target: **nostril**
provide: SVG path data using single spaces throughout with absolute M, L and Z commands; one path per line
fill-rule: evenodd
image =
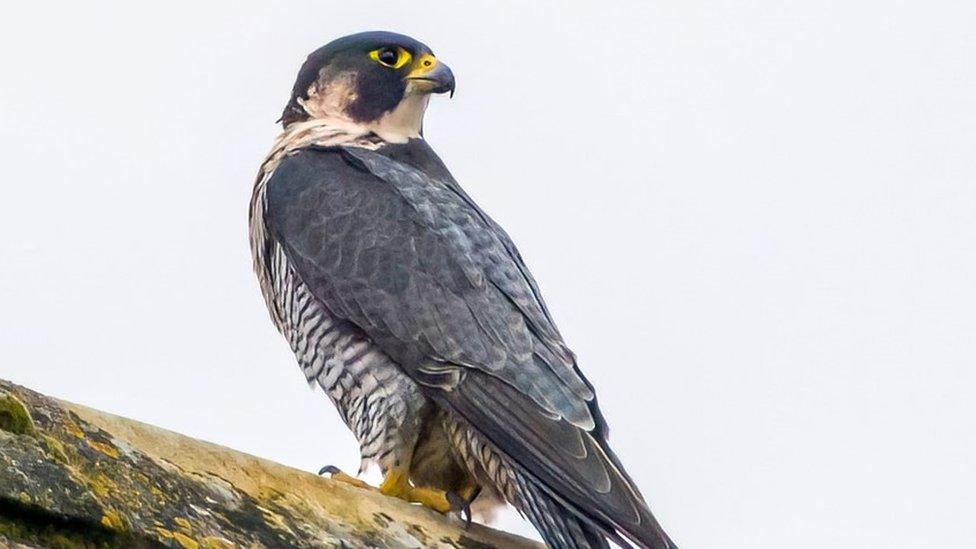
M 424 66 L 430 67 L 429 66 L 433 63 L 430 60 L 426 60 L 423 62 Z

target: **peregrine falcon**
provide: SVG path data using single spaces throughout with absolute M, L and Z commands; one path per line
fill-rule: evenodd
M 254 269 L 273 322 L 290 345 L 308 382 L 325 391 L 360 444 L 363 464 L 376 463 L 383 474 L 380 492 L 441 511 L 468 514 L 472 503 L 506 500 L 531 521 L 551 548 L 631 547 L 663 549 L 676 547 L 652 515 L 638 489 L 608 444 L 608 430 L 594 391 L 556 327 L 536 283 L 510 237 L 467 195 L 423 137 L 423 116 L 431 95 L 455 91 L 455 77 L 427 46 L 407 36 L 386 32 L 367 32 L 340 38 L 311 53 L 303 64 L 281 118 L 283 130 L 259 170 L 250 203 L 249 232 Z M 361 480 L 328 466 L 333 478 L 361 485 Z

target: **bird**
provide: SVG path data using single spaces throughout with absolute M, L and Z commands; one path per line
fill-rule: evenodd
M 470 523 L 472 504 L 511 504 L 534 525 L 547 545 L 557 549 L 619 547 L 675 548 L 608 442 L 608 427 L 594 390 L 556 326 L 536 282 L 511 238 L 461 187 L 423 136 L 424 113 L 432 95 L 455 93 L 454 72 L 424 44 L 400 33 L 372 31 L 341 37 L 312 52 L 302 64 L 280 120 L 283 129 L 259 168 L 249 206 L 249 237 L 254 270 L 273 323 L 288 342 L 309 385 L 321 387 L 359 443 L 363 468 L 376 464 L 384 476 L 378 491 L 447 514 L 461 514 Z M 366 488 L 364 481 L 328 465 L 319 473 Z

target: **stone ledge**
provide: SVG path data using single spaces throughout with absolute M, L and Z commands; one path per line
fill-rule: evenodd
M 423 508 L 156 427 L 45 396 L 0 379 L 0 546 L 25 547 L 169 547 L 185 549 L 218 549 L 234 547 L 346 547 L 541 548 L 539 543 L 475 524 L 466 529 L 457 519 L 447 518 Z

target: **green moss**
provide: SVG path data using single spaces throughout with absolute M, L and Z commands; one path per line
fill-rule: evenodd
M 55 460 L 64 464 L 68 463 L 68 458 L 63 444 L 55 438 L 48 435 L 42 435 L 42 440 L 47 454 Z
M 19 435 L 30 434 L 34 434 L 34 426 L 33 421 L 29 412 L 25 405 L 15 396 L 9 393 L 0 393 L 0 429 Z

